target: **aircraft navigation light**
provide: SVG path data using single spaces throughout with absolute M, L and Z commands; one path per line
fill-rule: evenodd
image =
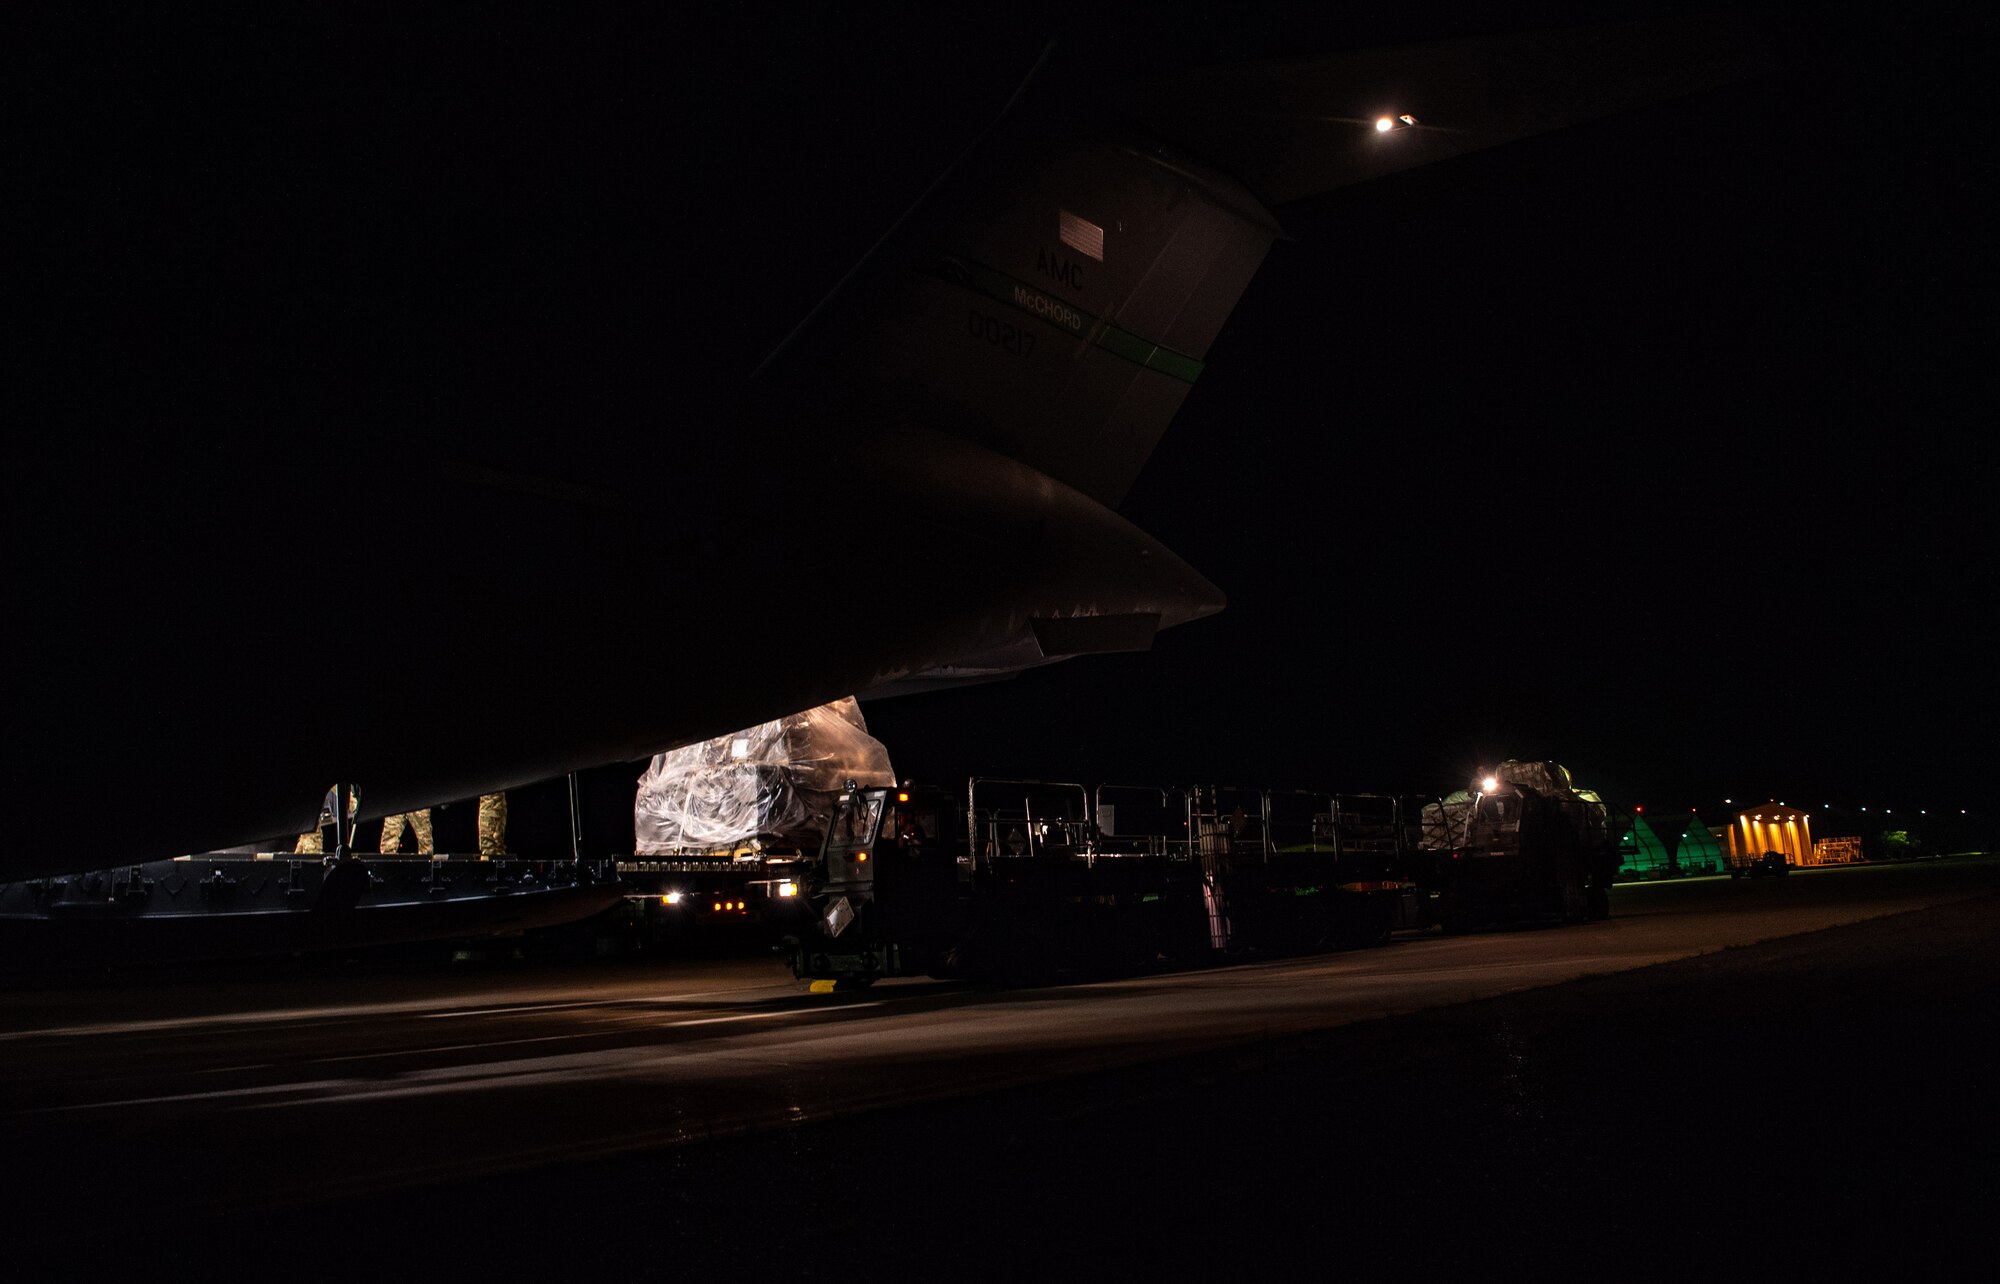
M 1378 132 L 1386 132 L 1393 128 L 1394 123 L 1391 118 L 1385 116 L 1376 120 L 1375 127 Z

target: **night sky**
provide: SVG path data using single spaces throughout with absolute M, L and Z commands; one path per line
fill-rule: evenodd
M 1765 23 L 1778 72 L 1760 81 L 1422 169 L 1277 212 L 1294 239 L 1273 250 L 1123 509 L 1230 595 L 1222 616 L 1161 635 L 1153 653 L 1076 660 L 990 687 L 872 704 L 865 710 L 903 773 L 1446 791 L 1498 757 L 1554 757 L 1615 800 L 1667 811 L 1762 799 L 1992 813 L 2000 764 L 1993 727 L 1993 487 L 1980 268 L 1975 33 L 1877 13 L 1846 26 Z M 1308 5 L 1228 6 L 1229 17 L 1078 18 L 1062 5 L 1012 4 L 939 17 L 881 6 L 779 6 L 729 18 L 407 20 L 394 28 L 266 17 L 107 41 L 100 103 L 158 168 L 115 176 L 124 203 L 83 216 L 82 238 L 114 233 L 124 254 L 171 253 L 224 292 L 199 341 L 231 352 L 229 367 L 191 362 L 178 393 L 249 438 L 287 401 L 388 434 L 418 431 L 439 406 L 482 406 L 497 440 L 531 450 L 604 422 L 691 437 L 715 430 L 753 368 L 999 109 L 1051 38 L 1118 72 L 1648 13 L 1644 7 L 1467 5 L 1353 18 Z M 149 178 L 182 184 L 206 166 L 248 175 L 205 233 L 170 248 L 147 241 Z M 895 568 L 895 554 L 830 521 L 827 563 Z M 660 477 L 663 520 L 756 520 L 713 512 Z M 776 615 L 794 622 L 812 584 L 785 578 L 762 588 Z M 257 231 L 266 217 L 311 221 L 324 254 Z M 591 795 L 613 812 L 636 767 L 593 773 Z

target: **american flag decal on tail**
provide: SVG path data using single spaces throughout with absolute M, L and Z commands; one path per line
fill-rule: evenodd
M 1104 260 L 1104 232 L 1102 227 L 1065 210 L 1059 210 L 1059 237 L 1064 245 L 1100 262 Z

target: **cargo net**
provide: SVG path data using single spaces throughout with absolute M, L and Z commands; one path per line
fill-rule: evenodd
M 1503 783 L 1555 799 L 1585 847 L 1595 847 L 1614 840 L 1609 809 L 1595 791 L 1575 788 L 1569 770 L 1554 762 L 1506 760 L 1492 772 Z M 1433 851 L 1459 850 L 1472 846 L 1479 794 L 1462 789 L 1422 808 L 1420 827 L 1422 848 Z
M 691 851 L 753 850 L 773 846 L 816 845 L 848 779 L 864 786 L 894 785 L 895 777 L 884 745 L 869 734 L 856 699 L 849 697 L 737 732 L 656 755 L 639 780 L 635 805 L 635 851 L 652 856 Z

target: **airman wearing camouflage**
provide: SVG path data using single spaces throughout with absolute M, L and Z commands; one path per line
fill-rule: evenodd
M 478 841 L 479 853 L 482 858 L 491 858 L 505 855 L 506 797 L 504 792 L 481 795 L 478 807 Z
M 323 801 L 317 827 L 298 836 L 292 853 L 317 855 L 324 854 L 323 829 L 332 823 L 334 811 L 334 789 L 329 789 Z M 348 803 L 348 820 L 351 827 L 358 809 L 359 790 L 350 787 Z
M 379 851 L 384 854 L 395 854 L 401 851 L 402 838 L 406 827 L 415 833 L 417 855 L 434 855 L 434 834 L 430 810 L 426 808 L 403 814 L 390 815 L 384 819 Z

